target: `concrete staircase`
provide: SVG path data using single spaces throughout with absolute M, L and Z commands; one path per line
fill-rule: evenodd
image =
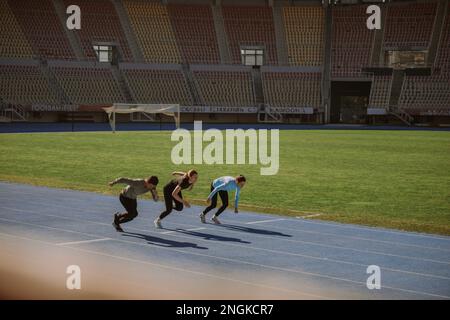
M 433 66 L 437 57 L 438 48 L 440 41 L 441 35 L 443 34 L 445 22 L 445 17 L 449 14 L 448 9 L 448 4 L 447 0 L 441 0 L 438 5 L 437 12 L 434 23 L 432 37 L 428 51 L 427 62 L 427 66 Z
M 14 105 L 2 104 L 0 106 L 0 122 L 24 122 L 28 121 L 28 112 L 24 110 L 22 106 L 18 105 Z
M 127 83 L 122 73 L 117 65 L 111 65 L 111 71 L 114 77 L 118 84 L 123 97 L 124 97 L 127 103 L 134 103 L 136 102 L 134 96 Z
M 77 60 L 84 60 L 84 53 L 81 46 L 79 39 L 76 35 L 77 30 L 69 30 L 66 26 L 66 21 L 68 16 L 66 13 L 66 7 L 62 0 L 53 0 L 53 4 L 58 17 L 64 30 L 70 45 L 74 53 Z
M 288 65 L 288 56 L 287 43 L 286 41 L 284 25 L 282 12 L 282 8 L 275 5 L 272 9 L 273 13 L 274 27 L 275 29 L 276 45 L 278 60 L 279 65 Z
M 125 9 L 121 0 L 111 0 L 115 8 L 117 13 L 123 30 L 126 38 L 134 60 L 136 62 L 144 62 L 145 60 L 142 52 L 138 44 L 138 41 L 133 30 L 132 29 L 130 21 Z
M 253 67 L 251 72 L 253 83 L 255 97 L 255 101 L 257 105 L 260 105 L 265 103 L 264 98 L 263 88 L 261 72 L 259 67 Z
M 214 26 L 216 34 L 220 56 L 220 62 L 223 64 L 232 64 L 231 54 L 229 48 L 228 40 L 226 35 L 221 6 L 219 5 L 212 5 L 212 11 L 214 22 Z
M 202 105 L 202 101 L 201 100 L 200 95 L 198 92 L 197 87 L 193 78 L 192 73 L 188 64 L 182 64 L 182 69 L 183 73 L 188 85 L 189 90 L 193 99 L 193 104 L 199 106 L 197 105 Z
M 72 103 L 71 102 L 69 98 L 66 94 L 64 90 L 61 86 L 59 82 L 54 74 L 50 69 L 47 64 L 47 60 L 40 60 L 39 63 L 39 69 L 46 79 L 48 84 L 49 84 L 51 91 L 56 94 L 56 96 L 60 104 L 65 105 L 69 105 Z
M 398 101 L 401 93 L 404 77 L 404 70 L 393 70 L 393 76 L 391 88 L 391 93 L 389 101 L 389 105 L 392 106 L 396 106 L 398 105 Z
M 405 75 L 404 70 L 393 70 L 393 78 L 391 86 L 391 93 L 389 102 L 389 106 L 388 113 L 394 116 L 409 126 L 413 125 L 414 118 L 404 110 L 398 106 L 399 99 L 401 94 L 403 84 Z
M 389 107 L 388 112 L 389 114 L 394 116 L 398 119 L 402 121 L 404 123 L 409 126 L 412 126 L 414 121 L 414 118 L 408 113 L 403 109 L 398 107 Z

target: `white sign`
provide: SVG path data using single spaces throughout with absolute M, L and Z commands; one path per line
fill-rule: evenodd
M 186 113 L 228 113 L 232 114 L 241 113 L 258 113 L 259 107 L 232 107 L 210 106 L 181 106 L 179 111 Z M 311 107 L 271 107 L 271 110 L 284 114 L 313 114 L 315 110 Z

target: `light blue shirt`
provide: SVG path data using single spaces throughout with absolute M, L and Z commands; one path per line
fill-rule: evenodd
M 213 190 L 208 197 L 208 199 L 210 199 L 219 191 L 231 191 L 235 190 L 235 208 L 239 207 L 238 206 L 239 199 L 240 195 L 240 188 L 237 184 L 235 178 L 230 176 L 223 176 L 225 177 L 220 177 L 216 179 L 213 181 L 213 185 L 214 189 Z

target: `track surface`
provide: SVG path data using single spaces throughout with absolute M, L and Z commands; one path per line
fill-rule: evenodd
M 61 254 L 83 254 L 89 256 L 89 262 L 113 267 L 118 260 L 121 264 L 120 280 L 146 287 L 148 276 L 162 273 L 161 279 L 169 276 L 175 283 L 165 295 L 146 296 L 152 298 L 233 298 L 346 299 L 450 299 L 450 237 L 431 235 L 317 221 L 306 218 L 285 217 L 247 212 L 235 214 L 228 210 L 221 215 L 222 225 L 202 224 L 197 217 L 202 208 L 194 206 L 179 213 L 175 211 L 163 221 L 164 229 L 155 229 L 152 221 L 163 209 L 163 202 L 138 201 L 139 217 L 124 225 L 125 233 L 115 232 L 111 225 L 112 213 L 122 210 L 118 198 L 90 193 L 0 182 L 0 253 L 30 260 L 45 256 L 52 250 Z M 381 289 L 369 290 L 366 285 L 368 265 L 378 265 L 381 270 Z M 28 246 L 33 255 L 13 250 L 18 243 Z M 204 294 L 190 294 L 192 285 L 205 290 Z M 0 268 L 7 268 L 5 261 L 0 259 Z M 52 259 L 45 258 L 50 270 Z M 102 277 L 109 277 L 106 269 Z

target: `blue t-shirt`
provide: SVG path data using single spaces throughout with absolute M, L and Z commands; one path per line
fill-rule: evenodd
M 235 208 L 239 207 L 238 206 L 239 199 L 240 193 L 240 188 L 237 184 L 235 178 L 230 176 L 226 176 L 215 179 L 212 184 L 214 188 L 213 190 L 208 197 L 208 199 L 210 199 L 219 191 L 231 191 L 235 190 Z

